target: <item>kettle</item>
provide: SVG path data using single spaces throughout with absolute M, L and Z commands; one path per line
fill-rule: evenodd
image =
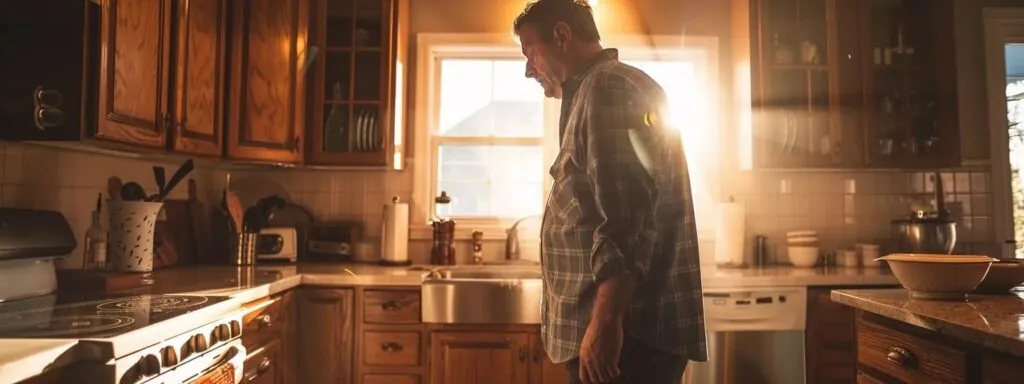
M 957 241 L 957 222 L 951 219 L 945 205 L 943 184 L 939 173 L 935 173 L 933 177 L 935 182 L 935 195 L 936 207 L 935 212 L 929 212 L 924 209 L 915 209 L 909 217 L 893 220 L 892 223 L 894 234 L 901 252 L 913 253 L 946 254 L 952 253 Z

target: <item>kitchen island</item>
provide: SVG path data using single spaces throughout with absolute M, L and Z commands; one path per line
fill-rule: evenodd
M 538 324 L 491 325 L 487 324 L 424 324 L 421 320 L 421 288 L 426 275 L 435 268 L 480 269 L 538 268 L 520 266 L 394 267 L 354 264 L 302 264 L 298 265 L 263 265 L 255 267 L 191 267 L 161 270 L 153 274 L 155 285 L 125 291 L 131 294 L 185 294 L 229 297 L 235 308 L 246 310 L 243 339 L 250 356 L 246 361 L 247 375 L 259 373 L 260 382 L 382 382 L 425 383 L 439 380 L 449 382 L 455 379 L 443 376 L 445 372 L 460 372 L 478 365 L 473 356 L 506 356 L 508 364 L 498 376 L 527 376 L 532 384 L 550 384 L 564 381 L 564 369 L 547 362 L 540 347 Z M 896 280 L 886 270 L 837 268 L 801 269 L 783 266 L 745 269 L 720 269 L 705 265 L 702 277 L 705 288 L 802 286 L 822 293 L 826 298 L 830 287 L 856 287 L 893 285 Z M 56 370 L 75 361 L 75 342 L 0 339 L 0 350 L 17 351 L 16 356 L 0 353 L 0 383 L 14 383 Z M 326 357 L 326 353 L 339 364 L 325 365 L 314 363 Z M 435 356 L 464 356 L 463 360 L 431 358 Z M 272 369 L 261 369 L 263 361 L 274 361 Z M 823 301 L 815 297 L 813 307 Z M 295 357 L 308 353 L 310 358 Z
M 865 382 L 1019 383 L 1024 375 L 1024 293 L 1018 292 L 1005 295 L 970 295 L 967 301 L 937 301 L 912 299 L 907 291 L 900 289 L 879 290 L 838 290 L 831 293 L 834 302 L 854 308 L 857 313 L 857 338 L 858 376 Z

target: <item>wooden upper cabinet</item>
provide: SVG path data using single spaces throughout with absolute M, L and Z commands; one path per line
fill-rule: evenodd
M 405 65 L 408 48 L 408 0 L 313 0 L 315 4 L 311 37 L 323 54 L 317 55 L 310 79 L 312 88 L 310 94 L 308 159 L 311 164 L 342 166 L 385 166 L 394 161 L 400 166 L 403 158 L 401 144 L 404 131 L 403 111 Z
M 747 7 L 739 10 L 749 12 L 749 39 L 739 39 L 738 50 L 745 53 L 748 47 L 751 66 L 752 136 L 754 165 L 761 168 L 841 168 L 845 167 L 902 168 L 954 166 L 960 163 L 952 0 L 750 0 Z
M 169 106 L 170 46 L 172 0 L 104 0 L 102 6 L 100 73 L 98 96 L 98 118 L 95 135 L 99 138 L 135 145 L 153 148 L 165 148 L 171 123 Z
M 264 162 L 301 163 L 303 154 L 306 88 L 305 73 L 309 51 L 308 29 L 311 0 L 249 0 L 234 2 L 229 115 L 227 142 L 227 154 L 229 158 Z
M 836 44 L 837 37 L 830 25 L 836 18 L 836 0 L 751 0 L 751 30 L 752 98 L 754 113 L 753 140 L 754 160 L 756 166 L 778 168 L 833 167 L 843 163 L 842 148 L 847 135 L 840 113 L 842 102 L 839 92 L 838 50 Z
M 956 166 L 960 164 L 959 124 L 956 83 L 957 79 L 953 21 L 953 0 L 845 0 L 857 4 L 861 39 L 861 75 L 864 98 L 864 130 L 866 163 L 870 166 L 907 168 Z
M 227 60 L 227 18 L 229 10 L 227 0 L 177 0 L 176 31 L 177 43 L 174 50 L 174 90 L 171 138 L 171 149 L 177 152 L 211 156 L 218 156 L 223 153 L 224 94 Z

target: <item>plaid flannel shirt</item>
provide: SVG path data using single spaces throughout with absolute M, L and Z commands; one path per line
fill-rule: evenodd
M 627 273 L 640 282 L 625 318 L 625 332 L 654 347 L 694 361 L 707 361 L 697 237 L 687 167 L 679 133 L 662 125 L 658 115 L 666 106 L 666 95 L 659 85 L 642 71 L 617 61 L 617 50 L 607 49 L 595 57 L 564 84 L 560 128 L 560 151 L 549 170 L 554 182 L 546 204 L 541 232 L 544 291 L 542 305 L 542 333 L 546 350 L 553 361 L 559 363 L 578 357 L 582 339 L 589 322 L 599 282 L 609 277 Z

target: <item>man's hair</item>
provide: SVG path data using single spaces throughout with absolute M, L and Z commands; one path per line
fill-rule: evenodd
M 572 32 L 573 38 L 588 43 L 596 43 L 600 41 L 600 36 L 594 18 L 592 9 L 587 0 L 537 0 L 528 4 L 523 11 L 514 21 L 514 32 L 518 35 L 524 25 L 529 24 L 534 26 L 540 34 L 544 42 L 549 43 L 553 42 L 553 32 L 556 25 L 560 22 L 565 22 Z

